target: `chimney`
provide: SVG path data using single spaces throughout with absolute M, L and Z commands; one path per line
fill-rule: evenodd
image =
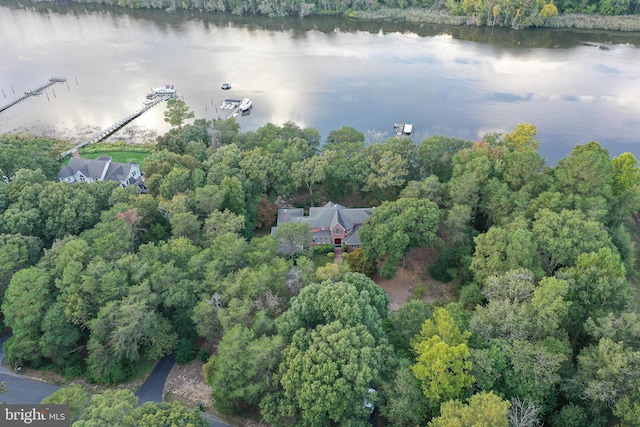
M 72 151 L 72 157 L 76 158 L 80 158 L 80 155 L 78 150 L 77 149 Z
M 286 207 L 283 212 L 283 221 L 286 222 L 288 221 L 288 213 Z

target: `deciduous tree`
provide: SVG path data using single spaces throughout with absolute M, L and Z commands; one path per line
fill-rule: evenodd
M 406 268 L 406 256 L 410 248 L 420 246 L 432 246 L 441 244 L 441 239 L 436 235 L 441 216 L 441 212 L 435 203 L 424 199 L 400 199 L 394 202 L 385 202 L 374 210 L 373 214 L 365 223 L 359 233 L 366 254 L 370 257 L 384 262 L 381 272 L 386 277 L 394 277 L 398 262 L 402 259 Z

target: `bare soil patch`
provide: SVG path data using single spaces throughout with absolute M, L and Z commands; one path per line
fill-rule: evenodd
M 399 267 L 394 278 L 390 279 L 383 278 L 379 274 L 373 277 L 374 281 L 385 290 L 390 299 L 390 310 L 395 311 L 403 305 L 409 298 L 418 294 L 421 286 L 424 286 L 424 292 L 420 299 L 431 304 L 438 302 L 446 303 L 455 300 L 455 289 L 457 285 L 454 281 L 446 284 L 439 282 L 430 277 L 428 270 L 429 266 L 438 258 L 440 250 L 436 248 L 423 247 L 411 249 L 408 255 L 408 264 L 407 268 Z
M 211 395 L 212 389 L 205 383 L 203 371 L 203 364 L 197 359 L 185 364 L 175 364 L 165 383 L 163 396 L 168 400 L 176 400 L 190 407 L 195 407 L 201 403 L 206 409 L 210 409 L 212 405 Z

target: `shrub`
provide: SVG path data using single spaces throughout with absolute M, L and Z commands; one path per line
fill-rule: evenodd
M 200 349 L 198 353 L 198 357 L 199 361 L 206 364 L 211 356 L 206 350 L 202 349 Z
M 335 256 L 335 253 L 333 252 L 328 252 L 327 255 L 327 257 L 332 258 L 336 257 Z
M 329 252 L 333 252 L 334 248 L 335 247 L 331 244 L 325 244 L 321 245 L 318 245 L 313 247 L 313 253 L 316 254 L 322 255 L 323 254 L 328 254 Z
M 425 294 L 426 290 L 426 286 L 424 282 L 418 282 L 413 288 L 413 293 L 416 298 L 420 299 Z
M 452 280 L 453 278 L 450 273 L 450 269 L 455 268 L 457 263 L 456 260 L 456 255 L 454 251 L 447 248 L 443 248 L 438 258 L 429 268 L 429 273 L 433 279 L 437 280 L 443 283 L 446 283 Z
M 185 364 L 191 361 L 196 357 L 197 351 L 197 347 L 193 340 L 185 339 L 183 338 L 178 345 L 175 358 L 177 363 Z
M 374 275 L 377 271 L 377 268 L 375 260 L 367 257 L 364 252 L 361 248 L 357 248 L 351 252 L 344 254 L 344 258 L 352 272 L 356 272 L 364 274 L 370 277 Z

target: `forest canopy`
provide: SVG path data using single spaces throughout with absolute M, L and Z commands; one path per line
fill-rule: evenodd
M 172 352 L 180 364 L 201 357 L 206 383 L 213 387 L 213 404 L 222 414 L 257 414 L 272 425 L 363 425 L 373 413 L 392 425 L 460 425 L 476 415 L 489 425 L 607 426 L 616 421 L 631 426 L 639 419 L 636 402 L 640 399 L 640 323 L 638 312 L 635 215 L 640 209 L 640 175 L 636 158 L 628 152 L 613 158 L 597 141 L 577 146 L 553 168 L 538 154 L 535 125 L 519 124 L 510 134 L 490 135 L 475 143 L 437 134 L 417 143 L 404 136 L 365 145 L 363 133 L 347 126 L 333 131 L 322 144 L 316 129 L 303 129 L 293 123 L 268 124 L 255 131 L 242 132 L 234 119 L 177 122 L 142 163 L 146 191 L 107 182 L 69 184 L 55 181 L 55 140 L 0 136 L 0 145 L 16 155 L 1 158 L 4 178 L 0 183 L 0 278 L 2 321 L 13 333 L 3 347 L 9 365 L 53 369 L 65 376 L 113 386 L 130 379 L 140 365 Z M 299 207 L 305 211 L 330 201 L 352 207 L 376 207 L 361 227 L 362 248 L 313 245 L 311 227 L 289 227 L 271 236 L 280 206 Z M 387 293 L 375 282 L 404 270 L 407 252 L 414 248 L 431 248 L 438 258 L 423 268 L 433 278 L 452 285 L 456 295 L 435 302 L 415 297 L 393 312 Z M 148 406 L 149 416 L 165 417 L 181 408 Z M 83 410 L 87 420 L 96 415 L 88 409 L 102 404 L 99 397 Z M 343 262 L 334 259 L 336 249 L 348 250 Z M 133 398 L 122 395 L 135 418 Z

